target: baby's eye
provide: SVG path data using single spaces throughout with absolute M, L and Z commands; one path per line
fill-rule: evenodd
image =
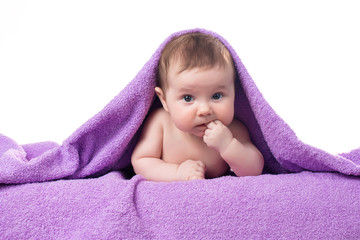
M 215 100 L 218 100 L 222 98 L 224 96 L 220 93 L 216 93 L 211 97 Z
M 191 102 L 193 99 L 194 98 L 190 95 L 185 95 L 184 97 L 183 95 L 183 100 L 186 102 Z

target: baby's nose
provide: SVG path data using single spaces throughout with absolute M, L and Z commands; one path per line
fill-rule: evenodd
M 200 105 L 198 109 L 198 115 L 200 116 L 204 116 L 211 115 L 212 113 L 211 106 L 210 108 L 209 104 L 203 103 L 201 104 Z

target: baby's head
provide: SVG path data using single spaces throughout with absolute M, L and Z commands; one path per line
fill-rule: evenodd
M 186 70 L 189 70 L 197 68 L 202 69 L 207 69 L 215 67 L 222 67 L 230 66 L 233 70 L 235 74 L 233 61 L 231 55 L 225 46 L 221 42 L 220 40 L 210 35 L 195 32 L 193 33 L 185 34 L 174 38 L 166 45 L 162 52 L 159 65 L 159 76 L 157 82 L 157 86 L 165 90 L 167 85 L 168 74 L 171 68 L 177 67 L 177 72 L 180 73 Z
M 202 137 L 208 123 L 212 121 L 219 120 L 226 125 L 232 122 L 234 115 L 235 86 L 234 82 L 235 76 L 234 66 L 231 55 L 224 45 L 217 39 L 212 36 L 199 33 L 190 33 L 175 38 L 168 43 L 163 50 L 159 65 L 159 79 L 155 90 L 164 108 L 169 114 L 171 119 L 177 128 L 185 132 L 191 133 L 196 136 Z

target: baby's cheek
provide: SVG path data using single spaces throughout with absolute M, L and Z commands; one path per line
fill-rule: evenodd
M 219 120 L 226 126 L 227 126 L 233 121 L 234 115 L 234 109 L 233 104 L 227 103 L 229 104 L 225 104 L 221 109 L 219 109 L 217 116 L 218 120 Z
M 234 117 L 234 109 L 233 107 L 229 107 L 228 109 L 227 107 L 227 112 L 225 112 L 223 118 L 224 116 L 224 120 L 223 123 L 226 127 L 227 126 L 233 121 Z
M 229 115 L 231 114 L 227 114 L 223 116 L 222 120 L 219 120 L 226 126 L 228 126 L 233 120 L 234 115 L 233 114 Z
M 179 117 L 173 119 L 173 122 L 177 128 L 181 130 L 186 132 L 190 130 L 191 128 L 190 124 L 189 123 L 189 119 L 185 116 L 181 116 L 182 115 L 178 116 Z

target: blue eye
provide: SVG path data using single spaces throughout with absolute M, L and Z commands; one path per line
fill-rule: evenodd
M 215 100 L 218 100 L 222 98 L 224 96 L 220 93 L 216 93 L 211 97 Z
M 191 102 L 193 99 L 194 98 L 190 95 L 185 95 L 184 97 L 183 95 L 183 100 L 186 102 Z

